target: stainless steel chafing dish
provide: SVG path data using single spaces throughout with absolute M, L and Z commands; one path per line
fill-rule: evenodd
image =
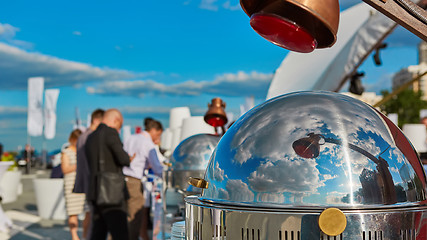
M 322 92 L 302 92 L 284 95 L 270 100 L 254 108 L 235 122 L 220 141 L 211 158 L 201 185 L 205 186 L 201 195 L 186 198 L 186 240 L 204 239 L 261 240 L 311 240 L 315 239 L 376 240 L 427 240 L 427 216 L 426 175 L 417 155 L 410 142 L 390 120 L 373 108 L 353 98 L 336 93 Z
M 211 155 L 219 141 L 220 136 L 209 134 L 196 134 L 184 140 L 177 146 L 172 155 L 170 161 L 172 165 L 171 169 L 167 172 L 168 176 L 168 187 L 170 187 L 182 190 L 187 191 L 189 186 L 188 181 L 188 177 L 203 177 Z M 192 192 L 190 188 L 190 192 Z

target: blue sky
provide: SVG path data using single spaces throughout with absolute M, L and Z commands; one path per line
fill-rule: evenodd
M 227 110 L 239 115 L 239 105 L 244 103 L 245 97 L 254 96 L 257 104 L 263 101 L 274 72 L 288 52 L 262 39 L 249 27 L 249 19 L 241 9 L 237 0 L 176 0 L 163 2 L 157 1 L 85 1 L 77 0 L 72 2 L 15 0 L 3 2 L 0 11 L 0 141 L 9 151 L 23 144 L 27 141 L 26 129 L 27 77 L 46 76 L 45 88 L 59 88 L 57 138 L 47 141 L 48 150 L 56 148 L 65 142 L 72 127 L 76 106 L 85 122 L 86 115 L 96 108 L 119 108 L 124 113 L 126 125 L 140 125 L 143 118 L 147 116 L 158 118 L 167 126 L 169 109 L 173 107 L 190 106 L 193 115 L 204 115 L 207 103 L 214 97 L 222 97 L 227 103 Z M 367 73 L 363 81 L 368 90 L 377 91 L 389 87 L 391 75 L 403 67 L 417 63 L 416 45 L 420 40 L 401 28 L 388 38 L 389 47 L 381 53 L 384 63 L 383 67 L 374 67 L 370 57 L 360 69 Z M 360 1 L 341 0 L 341 7 L 344 9 Z M 41 138 L 31 138 L 37 149 L 41 148 Z

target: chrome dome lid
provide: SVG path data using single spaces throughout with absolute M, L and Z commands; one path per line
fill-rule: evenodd
M 211 155 L 218 143 L 221 137 L 215 135 L 209 134 L 198 134 L 189 137 L 182 141 L 175 149 L 171 158 L 172 168 L 174 171 L 179 170 L 185 171 L 188 170 L 198 170 L 205 171 L 209 162 Z
M 254 108 L 237 120 L 222 138 L 212 156 L 205 174 L 205 179 L 209 184 L 208 188 L 203 190 L 200 200 L 214 203 L 260 207 L 291 208 L 322 208 L 334 206 L 344 209 L 415 206 L 426 204 L 426 178 L 423 168 L 413 147 L 404 135 L 390 120 L 373 108 L 360 101 L 338 93 L 322 92 L 299 92 L 276 97 Z

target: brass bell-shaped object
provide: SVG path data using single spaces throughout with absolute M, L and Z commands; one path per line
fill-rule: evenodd
M 204 118 L 205 122 L 214 127 L 221 127 L 225 125 L 228 121 L 225 111 L 226 104 L 222 100 L 221 98 L 216 98 L 212 99 L 210 104 L 208 104 L 208 110 L 205 115 Z
M 241 0 L 240 3 L 242 8 L 251 19 L 250 23 L 252 27 L 256 32 L 269 41 L 277 45 L 292 51 L 303 52 L 310 52 L 317 48 L 324 48 L 332 46 L 336 42 L 339 20 L 339 4 L 338 0 Z

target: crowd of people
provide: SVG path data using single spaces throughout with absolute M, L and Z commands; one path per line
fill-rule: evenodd
M 109 109 L 105 111 L 97 108 L 91 115 L 91 126 L 85 131 L 73 130 L 69 138 L 69 147 L 62 151 L 61 167 L 64 174 L 64 190 L 69 229 L 73 240 L 79 240 L 78 230 L 78 215 L 84 213 L 82 239 L 105 240 L 108 235 L 114 240 L 149 240 L 149 235 L 147 230 L 149 219 L 149 195 L 146 188 L 149 183 L 144 180 L 147 169 L 151 169 L 153 174 L 161 177 L 163 170 L 163 166 L 160 159 L 162 157 L 159 149 L 160 137 L 163 131 L 163 125 L 158 121 L 148 117 L 144 121 L 145 130 L 132 135 L 122 143 L 119 135 L 123 122 L 123 117 L 118 109 Z M 110 185 L 105 184 L 113 179 Z

